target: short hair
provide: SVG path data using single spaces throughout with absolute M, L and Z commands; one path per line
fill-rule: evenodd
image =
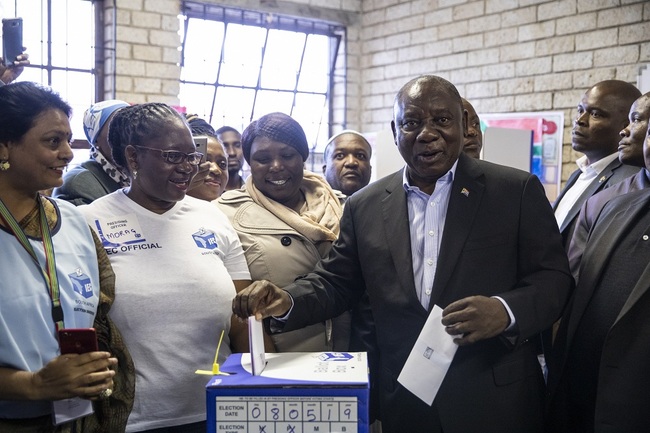
M 69 119 L 72 113 L 72 107 L 61 98 L 59 94 L 50 88 L 31 82 L 16 82 L 0 87 L 0 142 L 18 142 L 34 125 L 35 120 L 42 112 L 52 109 L 61 110 Z
M 226 132 L 234 132 L 239 135 L 241 135 L 241 134 L 238 130 L 233 127 L 229 126 L 222 126 L 215 131 L 217 135 L 220 135 Z
M 413 86 L 421 82 L 432 83 L 445 90 L 451 95 L 458 100 L 458 102 L 462 109 L 462 101 L 461 96 L 456 87 L 449 81 L 439 76 L 433 75 L 421 75 L 407 82 L 398 92 L 395 97 L 394 106 L 403 98 L 408 90 Z
M 372 147 L 366 138 L 360 132 L 353 130 L 346 129 L 335 134 L 329 139 L 324 150 L 323 155 L 326 164 L 328 160 L 333 149 L 333 145 L 337 138 L 343 135 L 351 134 L 357 136 L 363 140 L 367 145 L 369 149 L 369 156 L 373 155 L 372 154 Z
M 187 127 L 187 123 L 184 116 L 168 105 L 163 103 L 144 103 L 121 108 L 116 112 L 109 125 L 109 133 L 108 140 L 112 150 L 113 161 L 121 168 L 127 168 L 125 150 L 128 145 L 138 146 L 154 137 L 160 136 L 162 130 L 170 120 L 178 120 Z

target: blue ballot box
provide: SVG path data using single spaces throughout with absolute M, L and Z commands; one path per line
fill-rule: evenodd
M 312 353 L 266 353 L 267 364 L 261 375 L 253 376 L 249 353 L 231 355 L 221 367 L 221 372 L 229 373 L 213 376 L 207 385 L 207 433 L 328 433 L 332 432 L 351 433 L 368 433 L 368 410 L 369 388 L 367 358 L 365 352 L 316 352 Z

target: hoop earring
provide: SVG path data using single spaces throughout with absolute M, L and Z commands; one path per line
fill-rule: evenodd
M 7 171 L 10 167 L 10 163 L 7 161 L 9 160 L 4 160 L 0 161 L 0 171 Z

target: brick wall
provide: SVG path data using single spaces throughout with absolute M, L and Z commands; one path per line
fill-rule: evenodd
M 650 2 L 641 0 L 413 0 L 310 0 L 292 1 L 262 0 L 209 0 L 207 2 L 338 22 L 347 26 L 346 62 L 347 80 L 336 85 L 334 97 L 338 107 L 333 116 L 340 126 L 369 132 L 389 128 L 394 94 L 406 81 L 422 73 L 433 73 L 451 80 L 479 112 L 546 111 L 565 111 L 565 121 L 563 181 L 574 168 L 573 162 L 579 156 L 570 147 L 570 125 L 578 102 L 587 87 L 603 79 L 619 79 L 636 83 L 639 68 L 650 63 Z M 133 102 L 160 101 L 178 105 L 179 52 L 178 19 L 181 4 L 176 0 L 117 0 L 115 36 L 112 30 L 113 11 L 107 4 L 106 25 L 107 46 L 115 49 L 115 75 L 111 75 L 113 61 L 108 50 L 106 88 L 109 95 L 114 87 L 118 98 Z

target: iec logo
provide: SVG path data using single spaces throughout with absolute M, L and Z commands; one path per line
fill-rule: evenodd
M 196 233 L 192 234 L 194 241 L 198 247 L 211 250 L 218 247 L 216 238 L 214 232 L 205 230 L 206 229 L 201 228 Z
M 348 361 L 352 359 L 353 359 L 353 357 L 350 353 L 340 352 L 324 352 L 317 357 L 321 361 Z
M 79 294 L 85 298 L 90 298 L 93 294 L 93 290 L 91 281 L 89 277 L 79 268 L 73 273 L 67 275 L 72 283 L 74 291 Z

